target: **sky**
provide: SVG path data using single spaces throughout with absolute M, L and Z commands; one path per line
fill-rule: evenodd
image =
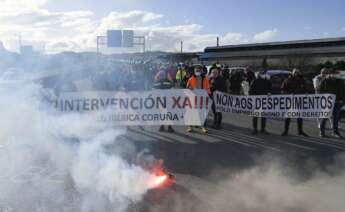
M 164 0 L 0 0 L 0 39 L 9 50 L 17 51 L 20 37 L 23 44 L 29 44 L 40 50 L 50 53 L 65 51 L 95 51 L 96 45 L 96 36 L 105 35 L 107 29 L 134 29 L 136 35 L 146 36 L 148 43 L 147 48 L 152 50 L 179 51 L 180 40 L 184 40 L 184 51 L 202 51 L 205 47 L 216 45 L 216 36 L 219 36 L 221 45 L 307 39 L 345 36 L 345 1 L 339 0 L 322 1 L 318 0 L 290 0 L 286 1 L 268 0 L 178 0 L 171 1 Z M 118 51 L 139 51 L 138 47 L 133 49 L 118 49 Z M 105 46 L 101 49 L 106 51 Z

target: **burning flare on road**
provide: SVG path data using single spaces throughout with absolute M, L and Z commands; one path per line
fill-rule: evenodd
M 164 185 L 164 184 L 168 179 L 169 177 L 167 175 L 164 175 L 160 176 L 156 176 L 153 181 L 153 187 L 156 188 L 162 186 L 160 185 Z

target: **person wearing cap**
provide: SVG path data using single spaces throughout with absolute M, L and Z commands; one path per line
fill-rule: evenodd
M 336 99 L 334 107 L 332 117 L 333 115 L 333 136 L 337 138 L 342 138 L 342 136 L 339 131 L 339 123 L 340 119 L 341 109 L 344 105 L 345 101 L 345 87 L 344 82 L 343 80 L 336 77 L 337 73 L 335 70 L 331 70 L 325 79 L 321 82 L 320 89 L 320 93 L 328 94 L 332 94 L 336 95 Z M 322 119 L 320 126 L 320 137 L 324 138 L 325 136 L 325 127 L 327 119 Z
M 294 70 L 293 68 L 292 76 L 284 80 L 284 81 L 281 88 L 282 88 L 282 93 L 285 94 L 304 94 L 307 92 L 306 89 L 306 82 L 300 70 L 295 68 Z M 298 132 L 299 135 L 306 137 L 308 137 L 308 136 L 303 130 L 303 119 L 301 118 L 297 118 Z M 289 128 L 291 120 L 290 118 L 286 118 L 285 120 L 285 124 L 284 131 L 281 135 L 283 136 L 287 136 L 289 131 Z
M 267 78 L 265 73 L 264 72 L 260 72 L 257 77 L 251 84 L 249 91 L 249 95 L 270 95 L 272 90 L 272 83 Z M 266 119 L 265 117 L 261 117 L 261 131 L 259 131 L 263 134 L 268 135 L 270 134 L 266 131 Z M 258 134 L 258 117 L 253 117 L 253 129 L 254 129 L 252 134 L 254 135 Z
M 190 89 L 194 90 L 195 89 L 202 89 L 206 90 L 209 95 L 211 94 L 210 86 L 208 77 L 203 74 L 203 66 L 199 65 L 196 65 L 194 69 L 194 73 L 189 79 L 187 83 L 187 88 Z M 205 123 L 203 127 L 202 125 L 202 129 L 203 133 L 207 134 L 208 133 L 208 129 L 205 127 Z M 190 126 L 187 128 L 187 132 L 193 132 L 193 128 L 194 127 Z

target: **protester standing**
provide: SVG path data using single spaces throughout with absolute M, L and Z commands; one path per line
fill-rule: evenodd
M 176 81 L 179 88 L 185 88 L 186 84 L 183 81 L 183 80 L 187 73 L 186 66 L 184 64 L 180 64 L 180 66 L 176 74 Z
M 249 91 L 249 95 L 270 95 L 272 90 L 272 85 L 270 81 L 267 78 L 264 72 L 260 72 L 258 75 L 258 76 L 251 84 Z M 266 119 L 265 117 L 261 117 L 261 131 L 259 131 L 263 134 L 268 135 L 270 134 L 266 131 Z M 254 135 L 258 134 L 258 117 L 253 117 L 253 129 L 254 129 L 252 134 Z
M 220 68 L 216 67 L 214 67 L 210 70 L 211 72 L 210 85 L 211 93 L 211 97 L 213 101 L 212 105 L 212 109 L 214 116 L 214 120 L 212 128 L 217 129 L 221 129 L 222 117 L 222 113 L 220 112 L 216 112 L 215 103 L 214 104 L 213 94 L 215 91 L 219 91 L 224 93 L 227 91 L 226 86 L 226 82 L 224 78 L 220 74 Z
M 187 83 L 187 88 L 190 89 L 194 90 L 195 89 L 202 89 L 206 90 L 209 95 L 211 94 L 209 83 L 209 80 L 207 76 L 203 74 L 203 66 L 199 65 L 196 65 L 194 68 L 194 73 L 189 79 Z M 205 123 L 202 127 L 202 129 L 203 133 L 207 134 L 208 133 L 208 129 L 205 127 Z M 190 126 L 187 128 L 187 132 L 193 132 L 193 128 L 194 127 Z
M 224 68 L 221 73 L 221 76 L 222 74 L 224 80 L 225 80 L 226 93 L 230 93 L 230 79 L 229 72 L 230 72 L 228 68 Z
M 155 82 L 153 88 L 156 89 L 169 89 L 173 88 L 174 84 L 171 77 L 169 76 L 169 72 L 170 71 L 162 69 L 164 70 L 161 70 L 157 73 Z M 165 129 L 164 125 L 161 125 L 159 129 L 160 133 L 161 132 L 165 131 Z M 174 132 L 174 130 L 170 124 L 168 127 L 168 132 Z
M 187 84 L 188 80 L 192 77 L 190 76 L 193 76 L 194 72 L 190 70 L 188 70 L 187 69 L 186 74 L 181 81 L 180 88 L 184 88 L 183 89 L 187 88 Z
M 330 70 L 326 68 L 322 68 L 324 69 L 321 69 L 320 74 L 313 78 L 313 84 L 315 91 L 316 94 L 319 94 L 320 92 L 321 86 L 321 82 L 325 79 L 328 74 L 329 74 Z M 321 119 L 317 119 L 318 123 L 318 128 L 321 128 Z M 332 128 L 333 128 L 332 124 L 333 126 L 332 118 L 327 119 L 329 120 L 331 127 Z
M 235 72 L 230 74 L 230 93 L 234 95 L 240 95 L 242 87 L 242 83 L 245 78 L 243 73 L 239 71 L 235 71 Z
M 336 77 L 337 73 L 335 70 L 331 70 L 327 76 L 327 78 L 322 81 L 321 84 L 320 89 L 320 93 L 328 94 L 332 94 L 336 95 L 336 99 L 332 115 L 333 115 L 333 136 L 337 138 L 342 138 L 342 136 L 339 131 L 339 123 L 340 119 L 341 109 L 344 105 L 345 99 L 345 88 L 344 81 Z M 320 137 L 325 137 L 325 127 L 327 119 L 322 119 L 320 126 Z
M 282 85 L 282 93 L 285 94 L 305 94 L 306 92 L 306 82 L 300 70 L 295 68 L 292 73 L 292 76 L 291 76 L 285 80 L 284 81 Z M 309 136 L 303 131 L 303 119 L 301 118 L 297 118 L 298 132 L 299 135 L 307 137 Z M 284 136 L 287 136 L 288 134 L 290 124 L 291 120 L 290 118 L 286 118 L 285 121 L 285 127 L 284 132 L 280 135 Z
M 245 74 L 246 81 L 247 81 L 250 87 L 251 83 L 255 80 L 255 74 L 250 67 L 246 67 Z

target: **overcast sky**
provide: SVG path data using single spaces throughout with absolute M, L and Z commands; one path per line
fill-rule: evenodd
M 134 29 L 138 35 L 147 35 L 152 50 L 178 51 L 180 39 L 184 41 L 186 51 L 199 51 L 210 45 L 215 45 L 217 36 L 221 37 L 221 44 L 232 44 L 290 40 L 345 36 L 345 1 L 339 0 L 322 1 L 318 0 L 217 0 L 176 0 L 172 1 L 164 0 L 0 0 L 0 39 L 6 47 L 12 50 L 18 50 L 18 40 L 20 35 L 24 44 L 33 44 L 36 48 L 43 49 L 47 52 L 51 53 L 63 51 L 94 51 L 96 44 L 95 39 L 97 35 L 104 35 L 107 29 Z

